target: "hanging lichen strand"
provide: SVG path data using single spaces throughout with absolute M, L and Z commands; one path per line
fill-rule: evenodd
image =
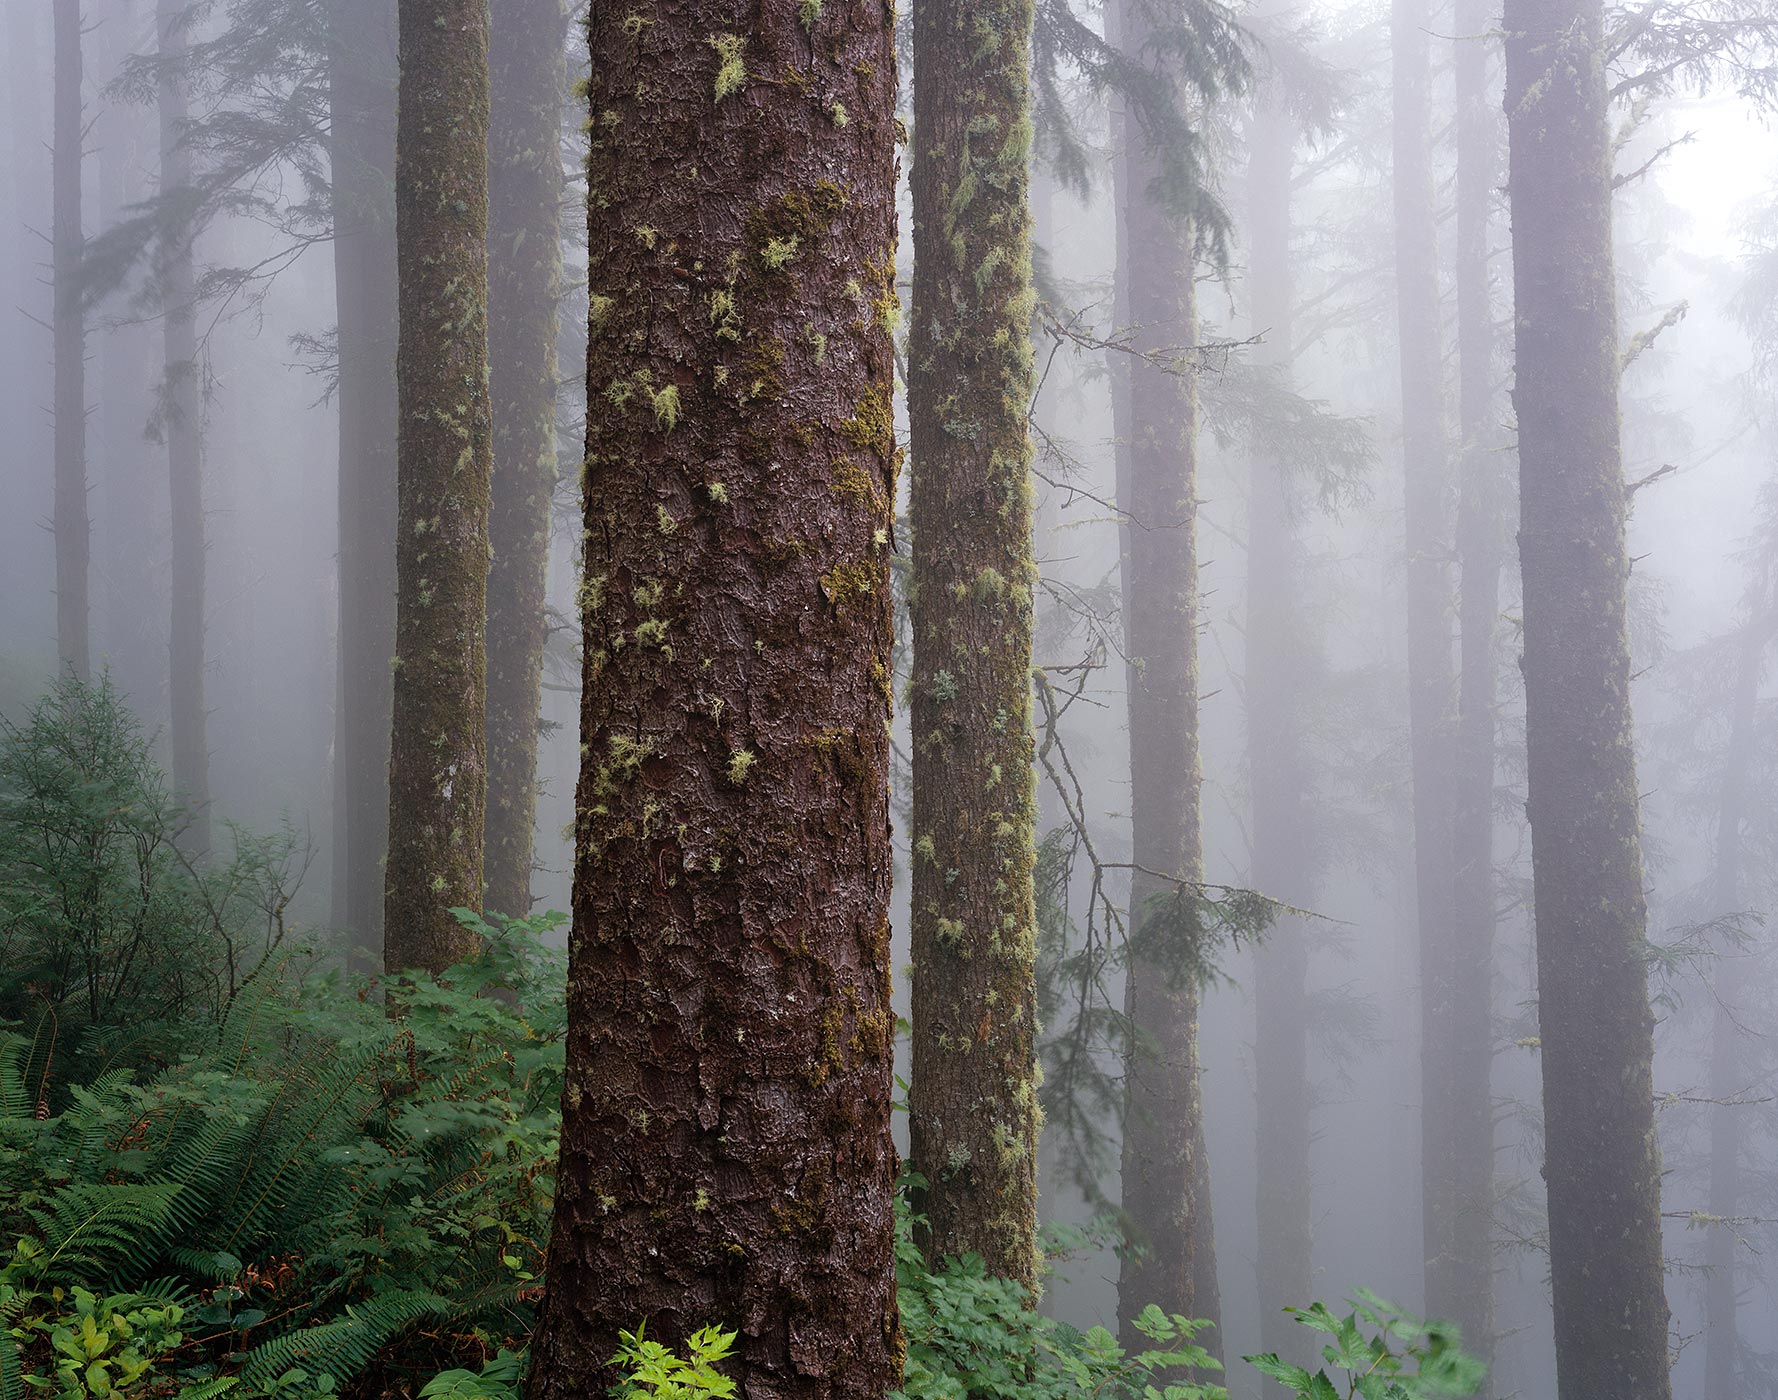
M 930 1227 L 924 1243 L 934 1259 L 977 1252 L 991 1272 L 1034 1285 L 1036 1104 L 1034 1047 L 1033 744 L 1030 698 L 1034 565 L 1031 531 L 1029 408 L 1032 390 L 1029 153 L 1030 0 L 925 0 L 914 9 L 914 152 L 912 174 L 915 262 L 908 372 L 912 461 L 913 782 L 911 1152 L 928 1184 L 921 1205 Z
M 401 74 L 397 116 L 397 230 L 400 338 L 397 362 L 400 411 L 397 623 L 385 917 L 385 968 L 443 970 L 475 945 L 449 911 L 456 906 L 480 907 L 484 790 L 484 645 L 491 443 L 486 326 L 488 35 L 487 0 L 400 0 L 399 15 Z
M 1516 348 L 1513 400 L 1518 422 L 1528 809 L 1531 828 L 1551 1283 L 1559 1396 L 1564 1400 L 1667 1400 L 1671 1393 L 1662 1243 L 1661 1154 L 1654 1123 L 1653 1037 L 1627 618 L 1628 557 L 1619 396 L 1621 357 L 1613 244 L 1613 154 L 1602 0 L 1507 0 L 1504 13 Z
M 487 691 L 487 791 L 484 871 L 486 907 L 504 914 L 524 915 L 530 908 L 544 645 L 548 627 L 545 593 L 552 495 L 556 480 L 557 303 L 562 282 L 560 223 L 563 177 L 559 142 L 565 86 L 566 19 L 561 0 L 493 0 L 490 62 L 493 99 L 490 130 L 489 324 L 495 453 L 488 588 Z
M 729 1370 L 743 1395 L 878 1400 L 902 1375 L 893 1275 L 888 804 L 892 547 L 895 71 L 890 12 L 881 0 L 680 0 L 591 9 L 588 422 L 584 483 L 584 672 L 567 1082 L 548 1288 L 529 1389 L 534 1400 L 603 1394 L 619 1332 L 646 1320 L 649 1337 L 672 1345 L 712 1322 L 741 1332 Z

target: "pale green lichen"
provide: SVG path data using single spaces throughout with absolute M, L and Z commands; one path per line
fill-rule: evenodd
M 671 433 L 676 426 L 679 418 L 680 398 L 677 386 L 668 385 L 651 393 L 653 409 L 657 424 L 664 432 Z
M 730 782 L 738 786 L 744 783 L 749 773 L 757 761 L 757 756 L 748 749 L 738 749 L 731 753 L 727 771 Z
M 742 58 L 745 42 L 741 36 L 730 34 L 711 35 L 708 41 L 718 54 L 720 62 L 714 85 L 715 101 L 719 103 L 741 89 L 746 80 L 746 72 Z

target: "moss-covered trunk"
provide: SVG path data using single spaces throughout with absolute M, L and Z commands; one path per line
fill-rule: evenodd
M 90 674 L 89 614 L 90 530 L 85 455 L 85 323 L 80 282 L 85 243 L 82 221 L 83 110 L 82 103 L 83 66 L 80 0 L 53 0 L 54 73 L 52 159 L 52 227 L 54 479 L 53 530 L 55 557 L 58 657 L 63 670 L 83 679 Z
M 888 764 L 893 489 L 894 60 L 889 9 L 878 0 L 671 0 L 637 13 L 604 4 L 591 9 L 590 305 L 583 620 L 585 647 L 567 1085 L 547 1292 L 529 1388 L 534 1400 L 603 1394 L 619 1331 L 646 1322 L 649 1336 L 671 1345 L 712 1322 L 741 1333 L 729 1370 L 745 1395 L 876 1400 L 901 1377 L 893 1287 Z
M 161 250 L 164 370 L 161 419 L 168 453 L 171 555 L 170 697 L 173 783 L 190 810 L 185 843 L 194 854 L 210 847 L 209 785 L 203 677 L 204 667 L 205 533 L 203 503 L 200 385 L 196 337 L 193 250 L 184 238 Z M 191 160 L 182 142 L 188 117 L 188 98 L 181 66 L 185 48 L 186 0 L 157 0 L 156 23 L 162 66 L 157 96 L 162 194 L 185 190 L 191 182 Z
M 1035 1286 L 1035 943 L 1031 665 L 1034 587 L 1028 414 L 1032 389 L 1030 219 L 1028 188 L 1031 0 L 922 0 L 914 9 L 914 281 L 909 356 L 913 662 L 912 1062 L 909 1138 L 914 1162 L 929 1183 L 920 1203 L 930 1225 L 924 1244 L 934 1259 L 977 1252 L 992 1272 Z
M 545 594 L 552 494 L 556 480 L 557 309 L 562 279 L 560 223 L 563 182 L 559 142 L 566 87 L 566 18 L 561 0 L 493 0 L 490 62 L 492 101 L 489 138 L 489 332 L 495 439 L 487 634 L 487 785 L 484 873 L 486 907 L 513 916 L 530 912 L 542 674 L 547 625 Z
M 1446 1307 L 1452 1200 L 1449 1119 L 1451 1087 L 1452 758 L 1454 683 L 1451 628 L 1454 605 L 1449 568 L 1450 541 L 1437 245 L 1432 163 L 1430 0 L 1392 0 L 1393 204 L 1404 477 L 1408 687 L 1412 779 L 1416 908 L 1420 955 L 1422 1212 L 1427 1307 L 1442 1314 Z
M 1502 129 L 1493 45 L 1474 38 L 1490 29 L 1493 0 L 1458 0 L 1455 51 L 1457 119 L 1456 289 L 1461 449 L 1456 539 L 1460 572 L 1459 716 L 1454 751 L 1451 988 L 1448 1022 L 1449 1227 L 1442 1269 L 1429 1281 L 1428 1310 L 1459 1322 L 1469 1349 L 1491 1360 L 1493 1337 L 1494 1110 L 1490 1073 L 1494 1055 L 1493 962 L 1495 919 L 1493 849 L 1496 746 L 1496 638 L 1503 553 L 1506 450 L 1499 427 L 1494 321 L 1497 309 L 1491 252 L 1495 190 L 1499 185 Z
M 1524 662 L 1549 1228 L 1558 1384 L 1562 1400 L 1668 1400 L 1668 1310 L 1663 1292 L 1659 1147 L 1654 1124 L 1652 1019 L 1646 982 L 1646 934 L 1626 615 L 1628 573 L 1619 410 L 1620 351 L 1612 238 L 1611 147 L 1602 0 L 1506 0 L 1505 19 L 1517 363 L 1514 394 L 1519 430 Z
M 389 806 L 388 773 L 395 622 L 397 280 L 393 194 L 395 151 L 396 21 L 394 0 L 331 0 L 329 65 L 332 181 L 339 382 L 338 668 L 334 750 L 333 919 L 349 932 L 354 964 L 369 970 L 380 962 Z
M 485 796 L 485 632 L 492 433 L 488 387 L 487 299 L 488 14 L 486 0 L 398 0 L 401 80 L 397 105 L 396 234 L 399 277 L 397 604 L 384 951 L 385 968 L 441 970 L 475 949 L 475 941 L 448 911 L 481 905 L 483 803 Z
M 1190 945 L 1199 935 L 1194 884 L 1201 879 L 1197 694 L 1196 391 L 1192 377 L 1146 358 L 1130 359 L 1128 493 L 1118 502 L 1128 516 L 1123 600 L 1129 680 L 1133 877 L 1129 904 L 1133 938 L 1124 1009 L 1140 1036 L 1126 1068 L 1127 1093 L 1122 1151 L 1122 1208 L 1141 1247 L 1123 1255 L 1118 1285 L 1120 1332 L 1126 1346 L 1142 1345 L 1132 1320 L 1150 1302 L 1170 1312 L 1220 1321 L 1214 1277 L 1197 1042 L 1198 985 Z M 1163 353 L 1198 341 L 1191 225 L 1152 196 L 1162 159 L 1148 133 L 1127 124 L 1119 185 L 1120 263 L 1128 326 L 1135 349 Z M 1121 0 L 1117 24 L 1120 45 L 1131 55 L 1153 56 L 1155 24 L 1146 4 Z
M 1313 840 L 1308 771 L 1302 732 L 1304 702 L 1303 549 L 1295 523 L 1301 508 L 1290 465 L 1271 452 L 1255 450 L 1249 464 L 1246 657 L 1244 684 L 1251 807 L 1252 885 L 1268 895 L 1303 908 L 1313 906 Z M 1282 1310 L 1311 1295 L 1311 1093 L 1307 1047 L 1309 927 L 1301 918 L 1284 916 L 1255 951 L 1254 998 L 1257 1198 L 1259 1202 L 1257 1272 L 1261 1347 L 1301 1361 L 1306 1351 L 1300 1330 Z M 1266 339 L 1255 351 L 1256 362 L 1289 383 L 1294 327 L 1290 253 L 1295 128 L 1277 93 L 1265 91 L 1249 126 L 1249 274 L 1251 326 Z

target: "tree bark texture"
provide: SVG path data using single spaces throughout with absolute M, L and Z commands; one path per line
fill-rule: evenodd
M 1559 1393 L 1564 1400 L 1665 1400 L 1671 1394 L 1661 1248 L 1660 1155 L 1653 1121 L 1652 1026 L 1644 958 L 1646 933 L 1626 618 L 1627 558 L 1618 400 L 1620 353 L 1612 240 L 1611 149 L 1601 0 L 1507 0 L 1505 16 L 1517 362 L 1514 395 L 1519 427 L 1524 663 L 1551 1268 Z
M 923 1243 L 932 1258 L 980 1253 L 991 1273 L 1036 1285 L 1035 1149 L 1039 1123 L 1035 1081 L 1034 763 L 1031 694 L 1033 599 L 1037 576 L 1032 547 L 1031 446 L 1027 423 L 1033 384 L 1031 234 L 1028 182 L 1031 0 L 920 0 L 914 9 L 914 281 L 908 370 L 912 461 L 913 788 L 911 1153 L 928 1184 L 918 1203 L 929 1224 Z
M 204 685 L 205 530 L 203 484 L 202 419 L 196 327 L 193 252 L 189 239 L 180 236 L 176 244 L 161 249 L 164 360 L 161 419 L 168 453 L 171 546 L 170 709 L 174 788 L 190 809 L 185 843 L 194 854 L 209 851 L 211 835 Z M 163 196 L 190 186 L 191 158 L 182 143 L 188 118 L 188 97 L 181 65 L 187 42 L 183 26 L 188 6 L 184 0 L 157 0 L 156 23 L 162 66 L 158 92 L 161 186 Z
M 485 632 L 492 432 L 488 387 L 487 294 L 488 14 L 486 0 L 398 0 L 401 76 L 397 110 L 396 213 L 399 278 L 397 601 L 384 961 L 389 971 L 440 971 L 475 951 L 476 939 L 448 912 L 454 907 L 480 908 L 485 781 Z
M 1493 1337 L 1494 1108 L 1491 1091 L 1495 909 L 1493 850 L 1496 747 L 1496 643 L 1501 569 L 1505 547 L 1503 474 L 1508 457 L 1499 427 L 1501 407 L 1496 391 L 1494 322 L 1496 305 L 1491 253 L 1494 195 L 1500 177 L 1501 115 L 1490 99 L 1493 46 L 1482 38 L 1493 26 L 1492 0 L 1460 0 L 1456 13 L 1456 274 L 1459 409 L 1461 441 L 1456 539 L 1460 572 L 1459 712 L 1454 754 L 1451 985 L 1448 1020 L 1449 1220 L 1438 1293 L 1428 1292 L 1428 1310 L 1460 1323 L 1469 1350 L 1491 1362 Z
M 396 446 L 398 429 L 395 365 L 398 324 L 394 192 L 397 61 L 394 0 L 333 0 L 330 18 L 331 155 L 339 367 L 339 608 L 337 701 L 334 756 L 334 922 L 350 932 L 353 963 L 367 972 L 380 964 L 389 804 L 388 776 L 395 641 Z
M 557 311 L 562 282 L 560 223 L 563 182 L 559 135 L 566 90 L 566 17 L 561 0 L 495 0 L 492 9 L 488 275 L 495 470 L 490 528 L 492 551 L 488 581 L 487 682 L 487 788 L 484 872 L 486 907 L 518 917 L 530 911 L 544 648 L 548 629 L 545 599 L 551 501 L 556 479 Z
M 1454 680 L 1451 655 L 1451 582 L 1444 561 L 1450 550 L 1436 228 L 1431 151 L 1429 0 L 1392 0 L 1393 192 L 1404 463 L 1410 736 L 1414 815 L 1416 908 L 1421 959 L 1422 1179 L 1427 1308 L 1442 1315 L 1447 1309 L 1452 1198 L 1449 1126 L 1451 1083 L 1452 756 Z
M 83 68 L 80 0 L 53 0 L 54 71 L 52 169 L 52 218 L 54 478 L 53 534 L 55 547 L 58 655 L 62 671 L 84 680 L 90 675 L 89 611 L 90 525 L 85 452 L 85 321 L 81 293 L 81 271 L 85 244 L 82 220 L 83 113 L 82 100 Z
M 891 690 L 890 538 L 897 458 L 892 411 L 895 232 L 895 61 L 889 9 L 878 0 L 663 0 L 640 16 L 603 4 L 591 9 L 590 320 L 582 621 L 585 643 L 567 1084 L 547 1294 L 530 1382 L 532 1400 L 603 1394 L 619 1332 L 639 1325 L 668 1345 L 711 1322 L 740 1332 L 729 1372 L 747 1396 L 877 1400 L 901 1378 L 901 1338 L 894 1296 L 888 769 Z
M 1250 458 L 1245 693 L 1251 802 L 1252 884 L 1263 892 L 1301 908 L 1313 904 L 1314 841 L 1307 761 L 1302 747 L 1304 655 L 1311 642 L 1303 634 L 1303 549 L 1294 523 L 1301 506 L 1288 463 L 1257 449 Z M 1311 1296 L 1312 1221 L 1311 1126 L 1313 1104 L 1308 1065 L 1308 924 L 1287 915 L 1272 928 L 1256 953 L 1255 971 L 1258 1239 L 1261 1348 L 1300 1360 L 1305 1352 L 1301 1330 L 1283 1310 Z M 1251 314 L 1253 330 L 1266 338 L 1254 354 L 1259 364 L 1288 381 L 1293 359 L 1293 290 L 1290 278 L 1291 198 L 1296 132 L 1287 112 L 1263 91 L 1250 125 L 1249 208 Z
M 1123 1254 L 1119 1279 L 1119 1327 L 1124 1346 L 1143 1346 L 1132 1322 L 1146 1304 L 1219 1323 L 1220 1307 L 1215 1291 L 1197 1040 L 1198 983 L 1189 944 L 1199 936 L 1194 887 L 1201 877 L 1197 692 L 1196 387 L 1190 376 L 1132 358 L 1129 368 L 1129 491 L 1118 503 L 1129 516 L 1123 602 L 1130 672 L 1129 719 L 1133 864 L 1129 920 L 1136 945 L 1128 966 L 1125 1011 L 1140 1039 L 1129 1060 L 1122 1158 L 1122 1209 L 1139 1247 Z M 1164 352 L 1198 340 L 1191 225 L 1149 196 L 1160 167 L 1159 154 L 1136 123 L 1125 122 L 1118 210 L 1121 225 L 1119 278 L 1125 285 L 1128 330 L 1137 349 Z M 1153 55 L 1155 22 L 1146 4 L 1121 0 L 1117 31 L 1127 54 Z

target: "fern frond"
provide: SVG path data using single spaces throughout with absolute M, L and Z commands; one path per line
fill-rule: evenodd
M 283 1334 L 256 1347 L 245 1357 L 240 1376 L 249 1387 L 266 1384 L 298 1365 L 312 1375 L 329 1375 L 341 1383 L 355 1375 L 405 1329 L 424 1318 L 450 1315 L 453 1309 L 449 1300 L 429 1292 L 407 1291 L 385 1294 L 347 1308 L 344 1318 Z
M 34 1263 L 35 1273 L 49 1280 L 116 1279 L 147 1263 L 152 1257 L 153 1244 L 169 1215 L 178 1186 L 167 1184 L 104 1185 L 76 1183 L 59 1188 L 44 1207 L 31 1208 L 28 1212 L 38 1226 L 43 1250 Z

